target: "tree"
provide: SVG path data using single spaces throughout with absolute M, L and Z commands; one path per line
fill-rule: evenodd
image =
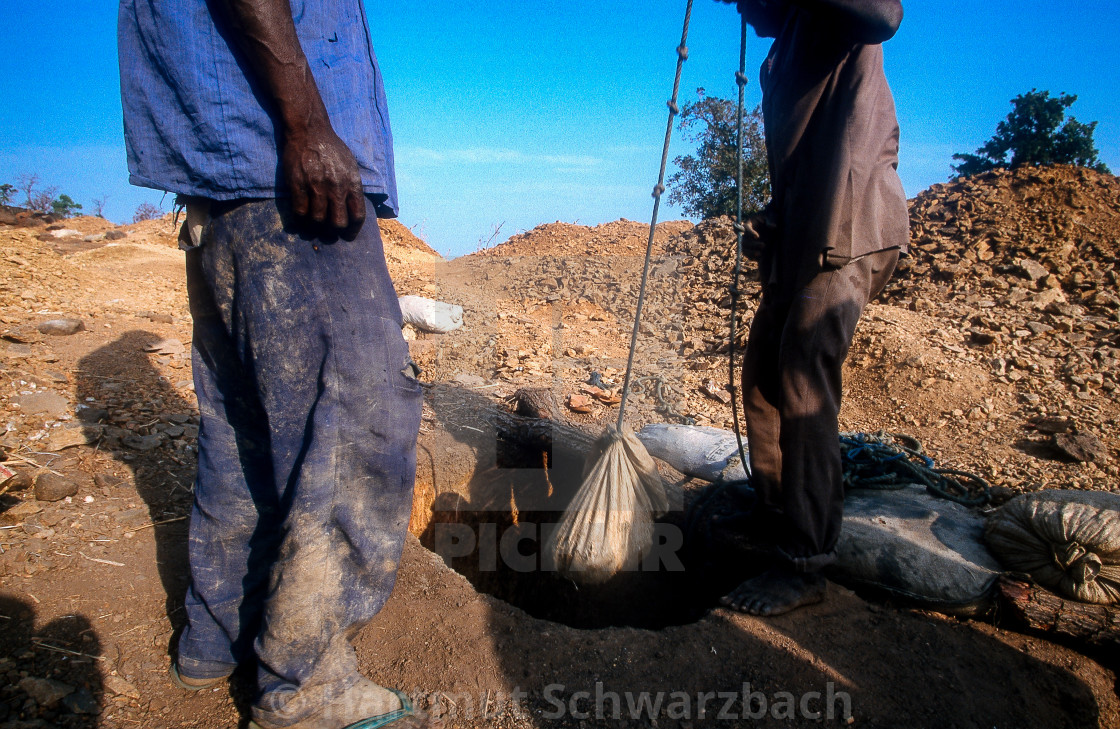
M 999 167 L 1011 167 L 1068 164 L 1091 168 L 1104 173 L 1110 172 L 1107 166 L 1099 160 L 1093 137 L 1097 122 L 1081 123 L 1071 116 L 1065 119 L 1065 112 L 1076 100 L 1078 96 L 1061 93 L 1055 99 L 1046 91 L 1032 89 L 1029 93 L 1017 95 L 1011 102 L 1013 108 L 1005 120 L 998 123 L 995 135 L 973 154 L 962 153 L 954 154 L 952 159 L 961 160 L 961 164 L 952 166 L 957 176 L 967 176 Z
M 94 216 L 104 218 L 104 209 L 108 199 L 109 195 L 105 195 L 99 198 L 94 198 L 91 203 L 91 214 Z
M 25 197 L 24 207 L 30 210 L 43 213 L 51 213 L 54 200 L 58 187 L 51 187 L 41 190 L 36 189 L 40 179 L 38 175 L 30 173 L 24 173 L 18 178 L 17 183 L 20 191 L 24 193 Z
M 30 210 L 46 214 L 53 212 L 53 207 L 56 200 L 56 195 L 58 188 L 53 186 L 42 190 L 33 192 L 27 202 L 26 207 Z
M 144 202 L 139 205 L 134 214 L 133 219 L 133 223 L 157 219 L 162 217 L 162 212 L 159 207 L 149 202 Z
M 39 183 L 39 176 L 31 173 L 24 173 L 19 176 L 17 180 L 17 185 L 19 190 L 25 194 L 25 207 L 31 207 L 31 200 L 34 189 Z
M 13 195 L 16 191 L 16 189 L 13 185 L 5 183 L 6 184 L 0 184 L 0 205 L 8 205 Z
M 82 209 L 82 205 L 74 201 L 67 194 L 62 194 L 50 204 L 53 213 L 64 218 L 69 218 Z
M 697 90 L 698 100 L 684 105 L 681 111 L 679 127 L 685 138 L 698 143 L 695 155 L 678 156 L 673 160 L 679 170 L 669 177 L 670 194 L 668 198 L 669 204 L 679 204 L 687 215 L 708 218 L 724 215 L 735 216 L 737 196 L 736 180 L 737 170 L 737 104 L 725 99 L 706 95 L 703 88 Z M 770 185 L 760 107 L 744 115 L 743 215 L 761 210 L 770 198 Z

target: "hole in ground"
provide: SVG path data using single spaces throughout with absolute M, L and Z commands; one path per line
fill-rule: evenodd
M 560 463 L 552 468 L 493 468 L 476 475 L 468 485 L 469 497 L 449 492 L 436 497 L 431 521 L 421 536 L 422 544 L 439 555 L 478 590 L 516 606 L 535 617 L 583 629 L 625 626 L 655 630 L 697 621 L 718 604 L 719 599 L 746 578 L 764 568 L 739 551 L 690 550 L 669 548 L 683 542 L 684 512 L 673 511 L 658 523 L 658 534 L 665 549 L 636 571 L 622 573 L 600 585 L 578 584 L 541 565 L 543 545 L 579 486 L 581 465 Z

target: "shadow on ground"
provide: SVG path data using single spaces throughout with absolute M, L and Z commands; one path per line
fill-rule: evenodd
M 36 625 L 36 609 L 32 602 L 7 595 L 0 595 L 0 682 L 0 727 L 60 727 L 66 729 L 91 729 L 98 726 L 103 699 L 102 673 L 104 661 L 100 640 L 87 617 L 80 615 L 65 615 L 41 626 Z

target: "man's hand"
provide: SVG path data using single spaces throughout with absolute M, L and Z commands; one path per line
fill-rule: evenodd
M 266 92 L 274 106 L 281 139 L 279 152 L 282 178 L 289 188 L 294 214 L 341 229 L 357 230 L 365 220 L 365 207 L 359 169 L 352 153 L 334 131 L 296 32 L 289 0 L 213 0 L 211 5 L 229 24 L 232 36 L 249 63 L 255 79 Z
M 325 128 L 300 134 L 289 133 L 284 136 L 281 155 L 282 171 L 292 199 L 292 210 L 297 216 L 310 218 L 317 223 L 325 222 L 339 230 L 361 226 L 365 217 L 365 206 L 361 179 L 357 163 L 352 153 L 328 124 Z
M 742 251 L 744 256 L 753 260 L 759 260 L 766 248 L 774 242 L 777 231 L 776 226 L 764 211 L 750 216 L 743 221 Z

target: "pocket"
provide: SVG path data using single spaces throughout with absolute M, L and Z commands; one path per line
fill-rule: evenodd
M 419 377 L 421 370 L 413 361 L 410 355 L 407 342 L 405 341 L 399 324 L 389 319 L 381 318 L 386 345 L 387 365 L 386 370 L 389 382 L 397 389 L 408 393 L 421 394 L 421 383 Z

